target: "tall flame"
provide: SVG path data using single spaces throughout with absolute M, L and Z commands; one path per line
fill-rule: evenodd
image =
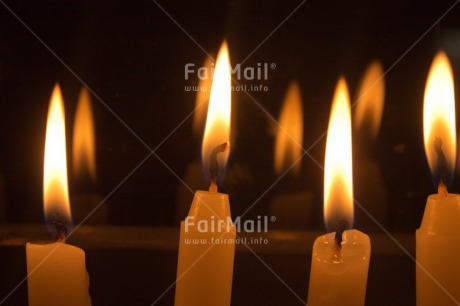
M 289 87 L 285 97 L 279 120 L 279 126 L 276 137 L 275 150 L 275 172 L 279 174 L 290 166 L 300 158 L 302 152 L 303 142 L 303 112 L 300 88 L 297 82 L 292 82 Z M 295 175 L 299 174 L 301 167 L 301 163 L 299 160 L 292 169 Z
M 440 180 L 438 176 L 446 175 L 449 180 L 455 168 L 456 156 L 456 141 L 455 106 L 453 75 L 452 69 L 448 58 L 444 52 L 439 52 L 434 59 L 430 69 L 425 90 L 424 101 L 423 119 L 424 139 L 425 150 L 430 168 L 436 180 Z M 442 140 L 442 151 L 445 157 L 445 169 L 439 169 L 441 158 L 435 149 L 435 139 L 438 138 Z M 445 172 L 444 174 L 439 172 Z
M 44 159 L 44 183 L 43 187 L 44 201 L 44 209 L 46 217 L 53 220 L 58 219 L 65 224 L 68 228 L 71 222 L 71 216 L 68 192 L 66 151 L 65 124 L 64 105 L 60 88 L 57 83 L 52 93 L 48 113 L 46 132 Z
M 95 182 L 96 176 L 95 149 L 95 142 L 93 116 L 90 97 L 88 90 L 86 88 L 82 88 L 80 94 L 77 106 L 75 117 L 73 133 L 73 167 L 75 175 L 79 177 L 87 175 Z
M 215 148 L 220 145 L 229 141 L 230 137 L 231 105 L 231 70 L 228 47 L 226 42 L 224 41 L 219 51 L 213 78 L 211 90 L 202 148 L 202 154 L 203 168 L 205 176 L 211 180 L 211 165 L 214 161 L 211 160 L 211 155 Z M 218 182 L 222 180 L 223 174 L 228 160 L 229 150 L 227 150 L 217 155 L 218 165 Z
M 354 118 L 354 127 L 358 130 L 368 130 L 373 138 L 376 138 L 379 132 L 381 123 L 384 106 L 385 90 L 385 80 L 383 74 L 383 67 L 379 61 L 374 61 L 368 67 L 361 81 L 358 93 L 358 102 L 355 109 Z
M 350 227 L 353 221 L 353 192 L 352 169 L 351 130 L 351 115 L 349 93 L 345 79 L 341 78 L 338 83 L 334 94 L 333 103 L 330 117 L 326 144 L 325 165 L 324 190 L 324 216 L 327 227 L 330 231 L 336 229 L 338 223 L 345 222 Z

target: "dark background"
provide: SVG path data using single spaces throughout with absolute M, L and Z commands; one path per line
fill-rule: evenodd
M 108 195 L 150 152 L 107 108 L 111 109 L 148 146 L 168 165 L 169 169 L 155 156 L 151 156 L 106 200 L 110 224 L 169 226 L 174 225 L 174 213 L 180 182 L 171 170 L 181 178 L 188 164 L 198 159 L 201 140 L 192 134 L 192 115 L 172 135 L 167 137 L 195 108 L 195 93 L 185 91 L 184 86 L 198 84 L 196 79 L 184 80 L 184 66 L 188 63 L 202 64 L 207 55 L 153 1 L 4 1 L 6 5 L 41 39 L 41 43 L 4 5 L 0 4 L 0 172 L 4 177 L 4 222 L 43 222 L 42 195 L 43 152 L 47 109 L 51 92 L 56 80 L 61 84 L 65 101 L 69 159 L 73 120 L 78 94 L 83 80 L 107 106 L 93 96 L 93 107 L 96 125 L 98 193 Z M 452 61 L 458 93 L 460 62 L 460 6 L 456 6 L 419 41 L 421 37 L 455 1 L 391 1 L 307 1 L 249 57 L 243 66 L 255 66 L 259 63 L 276 63 L 276 67 L 262 83 L 270 89 L 266 92 L 249 92 L 273 117 L 278 117 L 284 93 L 291 79 L 299 80 L 304 100 L 304 147 L 308 148 L 326 131 L 334 87 L 340 75 L 345 75 L 353 96 L 363 72 L 372 60 L 380 59 L 385 70 L 398 62 L 386 75 L 386 96 L 381 131 L 377 142 L 360 142 L 357 149 L 378 162 L 387 199 L 388 219 L 382 223 L 391 230 L 413 232 L 419 225 L 427 195 L 434 192 L 423 149 L 422 128 L 422 111 L 423 93 L 430 64 L 438 49 L 444 48 Z M 160 1 L 160 5 L 209 53 L 216 54 L 223 38 L 228 40 L 232 64 L 242 62 L 301 2 L 206 1 L 202 2 Z M 224 181 L 220 189 L 229 193 L 234 217 L 245 211 L 277 178 L 273 172 L 273 122 L 244 92 L 234 92 L 233 96 L 234 146 L 229 167 L 243 170 Z M 253 207 L 247 216 L 267 213 L 270 199 L 283 189 L 311 190 L 315 195 L 313 216 L 305 220 L 306 228 L 323 228 L 321 213 L 323 181 L 323 171 L 307 155 L 303 160 L 301 176 L 294 181 L 288 174 Z M 311 149 L 311 155 L 323 165 L 325 138 Z M 78 77 L 69 71 L 52 53 L 56 54 Z M 366 181 L 355 180 L 355 186 L 366 186 Z M 450 190 L 459 191 L 460 187 L 457 180 Z M 70 191 L 76 191 L 70 180 Z

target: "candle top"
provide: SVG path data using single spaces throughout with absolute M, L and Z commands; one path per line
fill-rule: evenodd
M 341 243 L 340 256 L 339 261 L 344 263 L 361 259 L 364 260 L 370 256 L 370 240 L 369 236 L 357 230 L 346 230 L 343 234 L 343 240 Z M 337 264 L 337 248 L 335 238 L 335 233 L 330 233 L 325 235 L 324 235 L 317 238 L 314 244 L 313 251 L 313 259 L 333 264 Z
M 439 194 L 433 194 L 428 197 L 422 222 L 419 230 L 429 235 L 449 235 L 460 234 L 460 196 L 456 194 L 449 194 L 445 197 L 440 197 Z
M 232 217 L 231 216 L 229 201 L 228 195 L 227 194 L 215 192 L 216 193 L 210 193 L 209 191 L 205 191 L 197 190 L 194 197 L 188 216 L 190 217 L 194 216 L 196 220 L 209 220 L 213 218 L 217 220 L 226 220 L 228 216 Z

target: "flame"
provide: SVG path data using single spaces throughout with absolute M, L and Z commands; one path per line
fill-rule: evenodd
M 289 87 L 284 100 L 283 107 L 280 114 L 279 125 L 276 137 L 275 150 L 275 172 L 280 175 L 283 170 L 288 168 L 301 157 L 303 145 L 303 113 L 301 95 L 299 86 L 296 82 L 292 82 Z M 292 169 L 295 175 L 299 174 L 301 167 L 301 160 L 294 165 Z
M 44 183 L 43 187 L 44 201 L 44 207 L 45 215 L 49 218 L 56 218 L 65 223 L 70 223 L 71 216 L 68 192 L 66 151 L 65 126 L 64 105 L 60 88 L 57 83 L 53 90 L 51 97 L 48 113 L 46 132 L 44 159 Z
M 379 132 L 384 107 L 385 89 L 385 82 L 383 74 L 383 67 L 379 61 L 374 61 L 368 67 L 360 84 L 358 92 L 358 101 L 354 114 L 355 118 L 354 125 L 355 129 L 360 130 L 369 129 L 372 137 L 376 138 Z
M 198 86 L 198 90 L 196 98 L 195 107 L 194 119 L 193 126 L 193 130 L 195 135 L 199 135 L 201 137 L 204 128 L 204 124 L 206 120 L 206 111 L 208 108 L 212 79 L 213 63 L 211 58 L 207 57 L 203 65 L 203 73 L 197 75 L 200 77 Z
M 353 221 L 353 192 L 352 169 L 351 130 L 351 115 L 349 93 L 345 79 L 341 78 L 338 83 L 334 94 L 333 103 L 330 117 L 326 144 L 325 165 L 324 190 L 324 216 L 326 225 L 330 230 L 335 228 L 337 222 L 345 221 L 350 228 Z
M 423 116 L 424 140 L 425 150 L 430 168 L 433 174 L 441 174 L 437 171 L 443 171 L 450 172 L 444 174 L 452 176 L 455 167 L 456 155 L 456 138 L 455 115 L 455 100 L 454 95 L 453 72 L 449 60 L 444 52 L 439 52 L 434 59 L 430 69 L 425 90 Z M 446 159 L 446 169 L 442 170 L 438 169 L 439 161 L 434 145 L 435 137 L 442 139 L 442 150 Z
M 210 156 L 214 149 L 218 146 L 229 141 L 230 137 L 231 105 L 231 70 L 228 47 L 226 42 L 224 41 L 220 48 L 213 77 L 207 116 L 202 147 L 202 153 L 203 169 L 206 177 L 211 178 Z M 229 150 L 217 155 L 218 160 L 219 172 L 218 182 L 222 180 L 222 174 L 224 171 L 228 160 Z
M 94 182 L 96 177 L 95 160 L 95 142 L 93 116 L 90 96 L 88 91 L 85 87 L 81 89 L 75 116 L 73 135 L 73 168 L 76 176 L 80 177 L 85 174 L 89 175 Z

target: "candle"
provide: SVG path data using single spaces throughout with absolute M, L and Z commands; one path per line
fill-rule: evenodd
M 346 81 L 342 78 L 338 83 L 335 93 L 329 123 L 326 147 L 325 164 L 324 217 L 328 229 L 332 229 L 336 232 L 318 237 L 315 241 L 313 249 L 309 288 L 307 305 L 312 306 L 336 305 L 345 306 L 359 306 L 364 305 L 370 254 L 371 250 L 369 237 L 365 234 L 351 228 L 353 217 L 353 191 L 352 168 L 351 130 L 350 101 Z
M 210 99 L 202 149 L 203 168 L 211 183 L 210 191 L 196 191 L 188 216 L 181 224 L 175 298 L 175 306 L 182 306 L 187 305 L 194 306 L 229 306 L 231 299 L 232 280 L 235 246 L 235 227 L 232 222 L 228 195 L 219 193 L 217 189 L 218 184 L 222 179 L 229 152 L 231 101 L 231 70 L 228 49 L 225 41 L 219 52 L 210 95 Z
M 439 184 L 437 193 L 428 197 L 421 225 L 416 232 L 416 300 L 418 306 L 431 305 L 460 305 L 460 266 L 458 262 L 460 255 L 460 196 L 452 194 L 448 194 L 446 186 L 451 179 L 455 168 L 456 152 L 455 104 L 454 95 L 453 73 L 448 59 L 444 52 L 439 52 L 432 63 L 426 86 L 424 101 L 424 134 L 425 150 L 435 184 Z
M 26 249 L 28 280 L 28 297 L 30 306 L 37 305 L 92 305 L 88 290 L 89 280 L 85 265 L 85 252 L 79 248 L 63 243 L 71 227 L 71 218 L 68 191 L 66 162 L 64 109 L 62 97 L 59 85 L 56 85 L 52 94 L 48 114 L 48 120 L 46 132 L 44 167 L 44 209 L 52 230 L 58 238 L 58 242 L 45 245 L 39 245 L 27 243 Z

